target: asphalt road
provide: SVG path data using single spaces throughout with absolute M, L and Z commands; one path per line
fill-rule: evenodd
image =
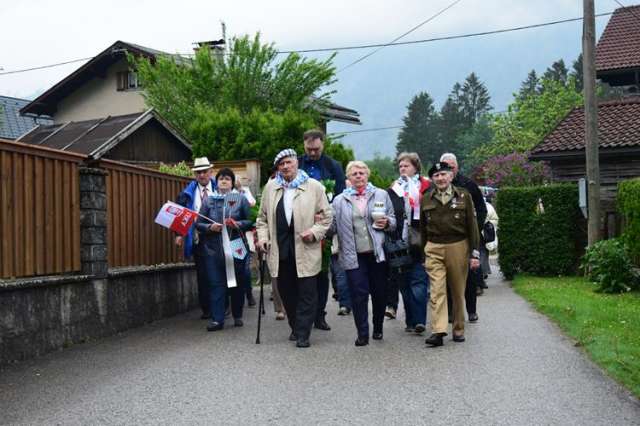
M 400 319 L 385 322 L 384 340 L 361 348 L 354 346 L 355 332 L 352 317 L 336 317 L 337 305 L 331 299 L 328 320 L 333 329 L 329 332 L 313 330 L 310 349 L 297 349 L 287 338 L 289 332 L 285 322 L 276 321 L 269 301 L 263 324 L 262 344 L 255 345 L 257 310 L 246 310 L 245 326 L 208 334 L 196 311 L 93 343 L 83 344 L 27 362 L 6 367 L 0 371 L 0 424 L 302 424 L 559 425 L 640 425 L 640 402 L 591 363 L 584 353 L 496 277 L 489 281 L 490 289 L 479 300 L 480 322 L 468 325 L 465 344 L 448 341 L 440 348 L 426 349 L 423 337 L 405 333 Z

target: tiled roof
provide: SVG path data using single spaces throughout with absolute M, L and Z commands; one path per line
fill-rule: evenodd
M 609 21 L 596 47 L 596 71 L 604 71 L 636 67 L 640 67 L 640 5 L 616 9 Z
M 42 118 L 35 119 L 19 115 L 19 110 L 31 101 L 22 99 L 4 96 L 0 96 L 0 138 L 15 139 L 27 132 L 39 124 L 43 124 L 47 125 L 52 123 L 52 119 Z
M 601 103 L 598 108 L 598 135 L 600 148 L 613 148 L 640 147 L 640 96 L 635 96 L 623 100 Z M 583 107 L 577 107 L 570 112 L 544 139 L 541 143 L 532 150 L 532 155 L 556 153 L 571 151 L 579 151 L 584 149 L 585 125 Z
M 19 142 L 88 155 L 93 158 L 99 158 L 111 149 L 131 131 L 135 130 L 151 119 L 155 119 L 171 133 L 175 136 L 178 141 L 186 145 L 185 141 L 156 113 L 152 109 L 145 112 L 74 122 L 59 123 L 40 127 L 22 137 Z

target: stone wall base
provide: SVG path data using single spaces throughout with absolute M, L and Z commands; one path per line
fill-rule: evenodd
M 85 275 L 43 277 L 6 281 L 0 281 L 0 365 L 31 358 L 75 344 L 111 335 L 195 308 L 198 304 L 196 274 L 192 264 L 132 268 L 110 271 L 107 276 L 99 279 Z

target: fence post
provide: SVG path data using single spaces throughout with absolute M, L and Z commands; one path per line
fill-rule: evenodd
M 81 273 L 100 277 L 106 277 L 108 269 L 107 256 L 107 212 L 106 179 L 107 172 L 101 169 L 85 167 L 79 169 L 80 177 L 80 223 L 81 257 Z

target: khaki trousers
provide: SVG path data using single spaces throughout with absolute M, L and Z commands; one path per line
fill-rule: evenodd
M 453 335 L 464 335 L 465 314 L 465 301 L 464 296 L 470 256 L 468 241 L 466 239 L 455 243 L 442 244 L 427 242 L 425 249 L 426 257 L 425 265 L 430 279 L 430 319 L 432 333 L 446 333 L 448 326 L 448 315 L 446 286 L 450 287 L 452 299 L 453 321 Z

